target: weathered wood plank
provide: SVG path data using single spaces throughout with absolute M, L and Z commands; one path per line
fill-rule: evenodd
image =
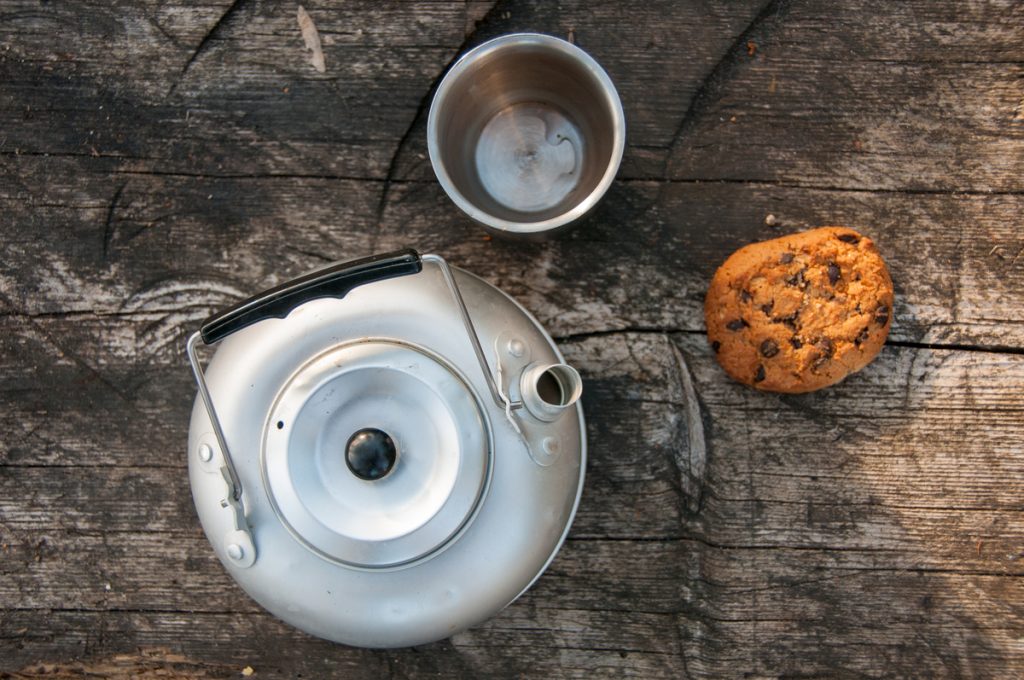
M 903 341 L 1001 347 L 1024 346 L 1024 244 L 1018 224 L 1024 196 L 906 196 L 875 192 L 820 191 L 758 184 L 629 182 L 616 186 L 598 214 L 568 238 L 544 244 L 518 244 L 485 240 L 479 229 L 457 215 L 439 187 L 428 183 L 395 184 L 381 227 L 375 226 L 381 183 L 299 178 L 205 178 L 136 176 L 113 183 L 103 173 L 79 172 L 81 160 L 19 159 L 22 176 L 39 182 L 39 193 L 0 190 L 0 202 L 17 217 L 0 228 L 12 262 L 0 276 L 0 289 L 14 310 L 33 315 L 91 311 L 107 315 L 163 312 L 167 318 L 150 329 L 144 344 L 167 361 L 179 357 L 173 341 L 212 310 L 327 261 L 409 246 L 440 252 L 518 297 L 558 336 L 627 328 L 703 329 L 703 295 L 712 272 L 737 245 L 823 224 L 848 224 L 877 240 L 898 288 L 893 339 Z M 57 258 L 47 254 L 56 233 L 77 245 Z M 130 342 L 117 353 L 132 352 Z
M 99 650 L 112 647 L 155 647 L 174 639 L 174 644 L 189 649 L 192 662 L 211 666 L 217 677 L 229 677 L 224 667 L 233 668 L 230 677 L 236 677 L 242 668 L 249 665 L 262 675 L 317 677 L 326 673 L 352 678 L 422 678 L 443 676 L 511 678 L 549 674 L 571 678 L 598 677 L 679 677 L 684 668 L 673 653 L 648 652 L 642 649 L 601 648 L 616 637 L 642 644 L 661 638 L 666 627 L 672 628 L 662 617 L 633 613 L 622 615 L 621 630 L 600 624 L 601 613 L 568 611 L 546 612 L 540 617 L 547 630 L 537 630 L 534 623 L 509 618 L 488 636 L 457 638 L 423 647 L 396 651 L 360 650 L 315 640 L 265 615 L 244 616 L 176 613 L 118 612 L 102 618 L 88 612 L 51 612 L 48 628 L 64 638 L 60 644 L 64 650 L 80 649 L 79 655 L 95 657 Z M 39 657 L 55 647 L 51 636 L 26 633 L 20 658 Z M 7 612 L 11 627 L 36 625 L 40 619 L 24 612 Z M 268 647 L 277 651 L 271 658 L 265 654 Z M 525 639 L 524 645 L 514 643 L 516 638 Z
M 657 179 L 669 168 L 672 178 L 780 181 L 824 187 L 974 191 L 1021 191 L 1022 149 L 1019 76 L 1024 59 L 1013 28 L 1024 19 L 1016 3 L 939 3 L 922 1 L 881 7 L 869 2 L 773 4 L 761 15 L 755 2 L 711 7 L 662 1 L 630 7 L 628 20 L 616 4 L 501 2 L 492 11 L 470 15 L 462 3 L 421 3 L 414 8 L 363 2 L 309 9 L 323 37 L 329 70 L 320 76 L 308 65 L 292 7 L 244 2 L 204 41 L 229 5 L 199 8 L 113 4 L 108 10 L 94 8 L 86 22 L 72 10 L 28 3 L 5 14 L 3 67 L 9 74 L 0 113 L 7 134 L 1 150 L 108 155 L 136 160 L 135 168 L 206 172 L 290 172 L 368 177 L 432 178 L 424 157 L 422 97 L 459 48 L 509 30 L 532 28 L 573 37 L 599 59 L 619 85 L 630 123 L 630 148 L 624 164 L 624 177 Z M 71 46 L 49 40 L 53 30 L 75 24 L 81 37 Z M 96 86 L 129 73 L 113 92 Z M 483 20 L 466 41 L 464 31 L 477 15 Z M 407 145 L 394 146 L 411 129 Z M 55 100 L 72 104 L 54 110 Z
M 134 677 L 158 677 L 170 680 L 192 680 L 196 678 L 235 677 L 240 673 L 254 672 L 219 663 L 208 664 L 191 660 L 164 647 L 138 649 L 135 653 L 115 654 L 105 658 L 63 662 L 31 664 L 17 672 L 3 674 L 5 679 L 20 680 L 39 677 L 43 675 L 54 680 L 67 680 L 73 678 L 90 677 L 116 678 L 129 676 Z
M 0 125 L 4 130 L 2 152 L 97 155 L 121 159 L 129 169 L 211 173 L 223 171 L 247 174 L 258 171 L 384 177 L 394 147 L 437 72 L 447 63 L 463 36 L 467 11 L 462 3 L 432 3 L 415 6 L 361 2 L 319 9 L 311 2 L 306 6 L 318 23 L 327 55 L 328 73 L 318 75 L 308 63 L 293 5 L 244 1 L 206 6 L 118 3 L 84 9 L 16 2 L 4 10 L 0 39 L 5 48 L 0 59 L 5 84 L 0 99 Z M 75 42 L 54 41 L 54 31 L 74 30 Z
M 667 166 L 672 179 L 740 179 L 777 181 L 823 187 L 928 191 L 1020 192 L 1024 160 L 1024 125 L 1020 107 L 1024 52 L 1019 42 L 1008 38 L 1024 19 L 1020 3 L 918 3 L 894 3 L 884 8 L 868 3 L 773 3 L 785 7 L 784 17 L 760 38 L 752 37 L 757 52 L 731 56 L 736 63 L 726 77 L 705 84 L 709 95 L 675 142 Z
M 196 660 L 213 664 L 252 665 L 262 671 L 314 672 L 323 661 L 373 667 L 373 657 L 405 669 L 401 677 L 426 677 L 436 666 L 474 669 L 498 677 L 552 672 L 571 677 L 627 675 L 641 677 L 678 677 L 684 671 L 702 677 L 718 677 L 722 668 L 749 667 L 757 676 L 793 673 L 910 675 L 919 674 L 983 674 L 1020 663 L 1019 632 L 1022 613 L 1011 604 L 1021 597 L 1020 579 L 870 568 L 835 559 L 837 553 L 778 550 L 714 551 L 696 557 L 693 544 L 573 541 L 535 590 L 491 621 L 445 642 L 413 650 L 373 652 L 330 645 L 298 633 L 261 612 L 191 610 L 58 608 L 6 610 L 4 620 L 35 631 L 52 630 L 58 637 L 25 631 L 11 661 L 28 663 L 77 646 L 83 655 L 103 655 L 172 639 Z M 624 583 L 620 564 L 627 559 L 635 574 Z M 724 583 L 709 581 L 710 571 L 735 576 Z M 230 602 L 236 588 L 228 582 L 218 597 Z M 681 576 L 668 576 L 672 567 L 684 567 Z M 580 579 L 588 579 L 594 585 L 581 590 Z M 886 632 L 885 642 L 875 639 L 878 629 Z M 867 602 L 863 593 L 871 592 L 878 602 Z

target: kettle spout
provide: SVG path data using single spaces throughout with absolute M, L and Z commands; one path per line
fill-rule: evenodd
M 578 371 L 566 364 L 548 364 L 534 363 L 526 368 L 520 376 L 520 390 L 523 402 L 529 412 L 538 419 L 550 422 L 559 418 L 563 412 L 573 406 L 582 394 L 582 381 Z

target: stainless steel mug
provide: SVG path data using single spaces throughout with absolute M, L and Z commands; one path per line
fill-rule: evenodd
M 431 162 L 441 186 L 460 209 L 493 232 L 516 235 L 547 235 L 581 218 L 597 204 L 613 181 L 621 160 L 625 141 L 625 123 L 621 101 L 608 75 L 594 59 L 573 44 L 551 36 L 521 32 L 496 38 L 468 52 L 450 69 L 439 86 L 429 110 L 427 134 Z

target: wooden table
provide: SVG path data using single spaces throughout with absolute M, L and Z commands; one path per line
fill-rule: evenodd
M 306 7 L 322 38 L 325 72 L 312 67 L 292 3 L 155 0 L 87 4 L 6 0 L 0 3 L 0 396 L 6 428 L 0 442 L 0 672 L 163 672 L 211 677 L 331 677 L 1013 677 L 1024 673 L 1024 8 L 1021 2 L 816 0 L 752 2 L 310 2 Z M 185 443 L 194 385 L 183 354 L 185 337 L 212 311 L 318 265 L 406 246 L 439 253 L 514 295 L 549 329 L 585 378 L 590 456 L 585 494 L 568 540 L 550 569 L 526 595 L 487 623 L 434 645 L 394 651 L 359 650 L 316 640 L 275 620 L 236 587 L 214 556 L 197 522 L 187 481 Z M 525 29 L 571 38 L 603 64 L 620 90 L 627 116 L 628 144 L 619 176 L 598 213 L 563 239 L 539 244 L 493 240 L 456 210 L 435 181 L 426 155 L 425 120 L 433 89 L 458 54 L 490 37 Z M 730 251 L 746 243 L 825 224 L 853 225 L 877 241 L 897 283 L 896 324 L 876 362 L 836 387 L 802 397 L 763 394 L 729 381 L 712 358 L 703 333 L 702 302 L 709 276 Z M 706 457 L 690 444 L 693 385 L 707 443 Z

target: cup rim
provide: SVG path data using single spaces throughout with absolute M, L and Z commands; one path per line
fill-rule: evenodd
M 514 234 L 536 234 L 554 230 L 577 220 L 594 208 L 608 190 L 618 171 L 624 151 L 626 130 L 624 113 L 620 97 L 610 77 L 597 61 L 581 48 L 558 37 L 540 33 L 524 32 L 508 34 L 491 39 L 465 53 L 452 65 L 439 84 L 430 104 L 427 125 L 427 145 L 431 164 L 439 183 L 457 207 L 474 220 L 494 230 Z M 460 75 L 465 72 L 473 61 L 510 45 L 536 45 L 556 50 L 577 61 L 589 71 L 597 80 L 610 110 L 615 131 L 612 153 L 605 171 L 597 185 L 578 203 L 565 212 L 542 221 L 528 222 L 501 219 L 479 208 L 467 199 L 454 184 L 442 161 L 438 139 L 437 105 L 447 94 Z

